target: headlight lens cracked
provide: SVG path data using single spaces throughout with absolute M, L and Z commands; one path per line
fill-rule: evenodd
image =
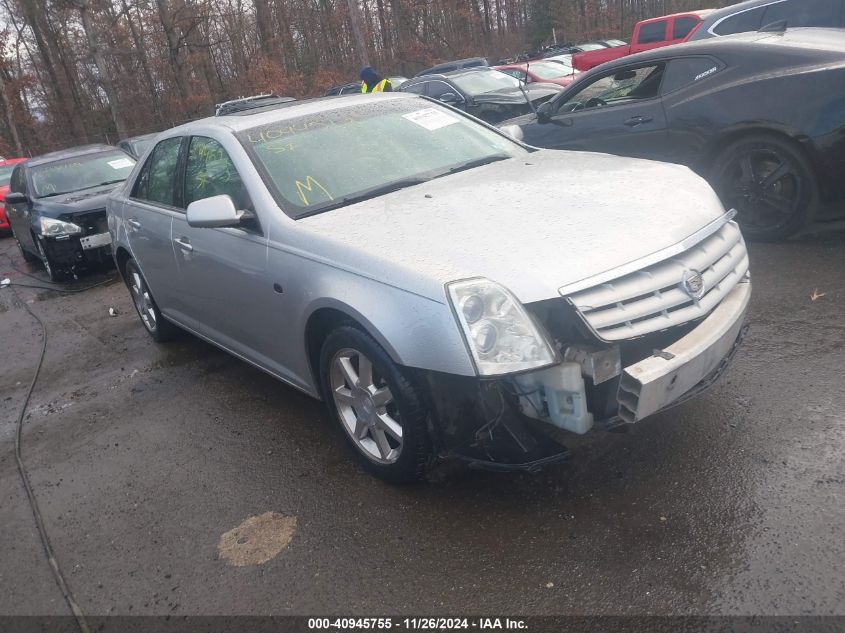
M 503 374 L 540 368 L 557 362 L 556 354 L 545 336 L 537 327 L 521 303 L 505 287 L 486 279 L 470 279 L 450 283 L 447 287 L 449 296 L 480 375 L 487 376 Z

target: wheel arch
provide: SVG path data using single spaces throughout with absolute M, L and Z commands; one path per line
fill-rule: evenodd
M 337 328 L 347 324 L 359 328 L 376 340 L 395 363 L 402 365 L 401 360 L 398 353 L 373 324 L 365 317 L 352 307 L 341 302 L 327 301 L 315 306 L 307 319 L 304 331 L 305 335 L 305 352 L 311 377 L 318 393 L 322 396 L 319 372 L 321 346 L 328 335 Z
M 125 268 L 128 261 L 133 258 L 127 247 L 120 245 L 122 246 L 118 246 L 114 254 L 115 263 L 119 274 L 125 281 Z
M 726 128 L 708 144 L 704 154 L 705 160 L 703 167 L 708 173 L 713 163 L 721 152 L 730 145 L 745 138 L 767 136 L 786 142 L 798 151 L 812 166 L 812 177 L 816 180 L 816 184 L 821 187 L 817 172 L 818 168 L 818 158 L 813 148 L 811 139 L 797 130 L 787 125 L 771 122 L 764 123 L 744 123 Z

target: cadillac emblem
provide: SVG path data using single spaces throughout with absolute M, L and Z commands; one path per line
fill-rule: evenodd
M 689 297 L 695 300 L 701 299 L 704 294 L 705 289 L 704 285 L 704 281 L 701 273 L 695 270 L 686 270 L 682 278 L 681 287 L 687 293 Z

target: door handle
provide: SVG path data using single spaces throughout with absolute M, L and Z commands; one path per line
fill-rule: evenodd
M 183 250 L 187 252 L 193 251 L 193 248 L 188 239 L 189 238 L 181 237 L 179 238 L 174 238 L 174 242 Z
M 134 218 L 130 218 L 126 220 L 127 225 L 128 225 L 133 229 L 137 230 L 141 228 L 141 223 L 135 219 Z
M 652 122 L 654 117 L 648 116 L 635 116 L 626 120 L 623 124 L 629 127 L 634 127 L 644 123 Z

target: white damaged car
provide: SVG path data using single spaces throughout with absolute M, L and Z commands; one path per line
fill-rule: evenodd
M 115 257 L 145 328 L 159 342 L 184 328 L 324 402 L 363 465 L 386 480 L 403 481 L 420 477 L 435 456 L 459 458 L 481 467 L 532 470 L 567 456 L 559 428 L 581 435 L 594 428 L 633 423 L 701 392 L 720 375 L 740 343 L 751 290 L 746 249 L 738 227 L 706 182 L 684 167 L 597 154 L 534 150 L 455 110 L 407 93 L 351 96 L 286 103 L 193 122 L 163 133 L 107 205 Z

